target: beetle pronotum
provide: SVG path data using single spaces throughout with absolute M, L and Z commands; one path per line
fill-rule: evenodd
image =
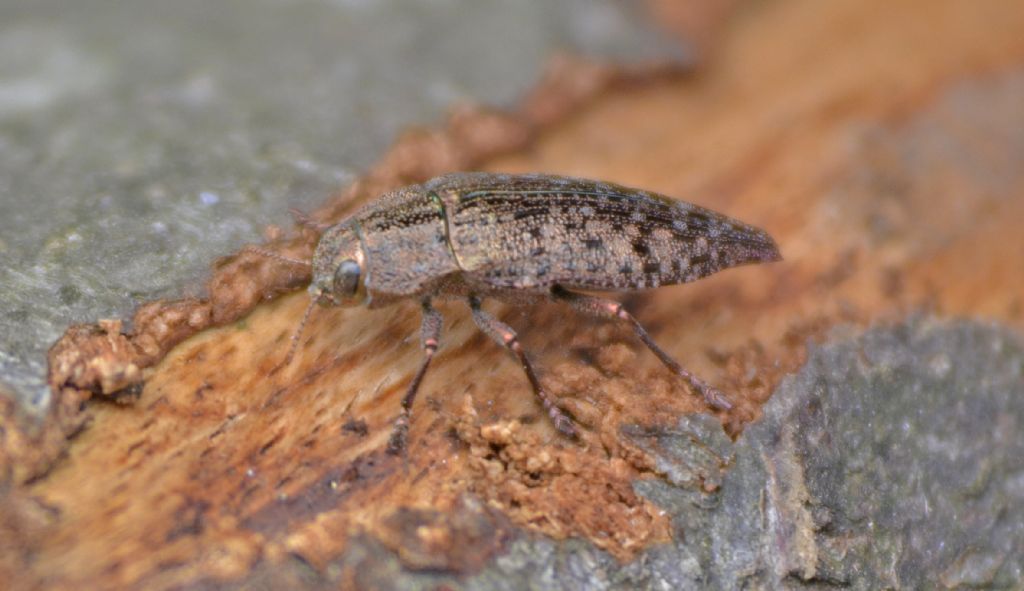
M 434 299 L 455 298 L 467 301 L 478 328 L 517 357 L 537 397 L 560 432 L 571 437 L 577 433 L 573 421 L 544 390 L 513 329 L 482 309 L 481 301 L 488 297 L 519 304 L 544 296 L 565 303 L 585 314 L 624 320 L 665 366 L 688 382 L 713 408 L 728 409 L 732 406 L 722 393 L 686 370 L 657 345 L 639 322 L 616 301 L 574 291 L 625 291 L 693 281 L 731 266 L 780 260 L 776 244 L 766 232 L 704 208 L 647 191 L 592 180 L 535 174 L 455 173 L 389 192 L 338 224 L 323 228 L 312 262 L 275 258 L 312 266 L 311 303 L 293 337 L 290 360 L 313 305 L 382 307 L 412 297 L 422 304 L 422 361 L 406 392 L 388 444 L 391 453 L 404 449 L 415 396 L 439 345 L 443 318 L 432 305 Z

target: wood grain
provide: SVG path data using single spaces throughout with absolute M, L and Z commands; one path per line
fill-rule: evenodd
M 588 428 L 580 446 L 561 439 L 545 420 L 515 362 L 476 331 L 465 309 L 444 305 L 447 320 L 439 354 L 414 413 L 407 460 L 382 453 L 399 400 L 419 361 L 415 304 L 380 310 L 317 310 L 293 365 L 280 367 L 289 337 L 307 302 L 300 292 L 264 305 L 230 325 L 203 331 L 178 345 L 145 376 L 145 387 L 134 405 L 92 405 L 92 420 L 52 471 L 18 491 L 18 499 L 54 509 L 30 523 L 3 527 L 35 532 L 18 576 L 58 587 L 137 584 L 153 588 L 242 580 L 258 566 L 284 563 L 297 557 L 332 580 L 352 580 L 329 568 L 359 535 L 377 538 L 413 568 L 472 570 L 498 553 L 513 529 L 524 528 L 555 538 L 581 536 L 625 559 L 672 534 L 665 513 L 632 491 L 631 480 L 658 476 L 649 458 L 618 435 L 621 424 L 663 424 L 704 406 L 637 344 L 626 329 L 581 318 L 551 304 L 525 310 L 492 307 L 520 332 L 547 385 Z M 487 161 L 489 171 L 538 171 L 606 179 L 677 196 L 766 228 L 779 242 L 785 262 L 725 272 L 695 284 L 629 297 L 626 304 L 672 354 L 741 403 L 722 419 L 733 434 L 756 417 L 778 380 L 801 361 L 805 340 L 840 322 L 883 322 L 917 310 L 985 317 L 1021 328 L 1024 287 L 1024 130 L 1019 107 L 1024 99 L 1024 7 L 1020 2 L 793 0 L 745 5 L 698 76 L 612 90 L 542 136 L 528 150 Z

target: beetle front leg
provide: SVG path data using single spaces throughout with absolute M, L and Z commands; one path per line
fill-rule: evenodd
M 483 332 L 507 349 L 517 357 L 536 395 L 547 412 L 557 430 L 572 439 L 578 434 L 571 418 L 562 411 L 541 385 L 519 342 L 514 330 L 493 316 L 481 309 L 481 303 L 478 297 L 470 297 L 469 303 L 474 321 Z
M 553 297 L 569 304 L 578 311 L 594 316 L 624 320 L 630 323 L 637 336 L 659 359 L 668 368 L 688 381 L 691 386 L 702 394 L 708 404 L 717 409 L 728 410 L 734 406 L 722 392 L 706 383 L 684 368 L 657 345 L 640 323 L 617 301 L 576 293 L 557 286 L 551 290 Z
M 421 345 L 424 353 L 424 358 L 403 399 L 401 412 L 394 424 L 387 450 L 391 455 L 396 455 L 402 452 L 406 446 L 412 406 L 420 385 L 438 347 L 443 321 L 441 314 L 432 307 L 430 299 L 426 298 L 422 303 Z

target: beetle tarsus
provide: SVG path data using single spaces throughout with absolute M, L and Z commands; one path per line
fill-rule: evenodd
M 495 341 L 503 346 L 516 356 L 528 379 L 535 394 L 547 412 L 552 422 L 558 431 L 570 438 L 578 437 L 577 429 L 572 419 L 557 405 L 555 400 L 543 388 L 532 366 L 518 341 L 517 336 L 513 329 L 482 309 L 480 299 L 476 297 L 470 297 L 469 302 L 474 320 L 482 331 Z
M 706 383 L 684 368 L 657 345 L 640 323 L 617 301 L 581 294 L 556 286 L 551 293 L 554 298 L 567 303 L 580 312 L 593 316 L 623 320 L 629 323 L 637 336 L 659 359 L 667 368 L 687 381 L 691 388 L 701 393 L 708 405 L 719 410 L 729 410 L 734 406 L 722 392 Z
M 733 408 L 733 404 L 726 395 L 719 390 L 703 382 L 690 374 L 688 380 L 692 386 L 702 394 L 705 400 L 710 406 L 719 410 L 727 411 Z
M 577 439 L 579 435 L 573 420 L 558 407 L 553 406 L 548 409 L 549 415 L 556 429 L 565 436 L 571 439 Z
M 403 453 L 406 447 L 408 431 L 408 416 L 403 414 L 395 423 L 390 437 L 388 443 L 386 452 L 390 455 L 399 455 Z
M 437 349 L 443 324 L 443 317 L 432 307 L 430 298 L 425 298 L 422 303 L 421 345 L 424 355 L 422 362 L 410 385 L 401 403 L 401 414 L 395 422 L 388 445 L 388 452 L 394 455 L 400 454 L 406 445 L 412 406 L 422 381 Z

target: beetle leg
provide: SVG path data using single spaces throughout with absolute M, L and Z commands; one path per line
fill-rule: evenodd
M 624 320 L 631 324 L 634 331 L 638 337 L 660 360 L 668 368 L 685 379 L 692 387 L 703 395 L 707 403 L 716 409 L 727 410 L 732 409 L 732 404 L 722 392 L 706 383 L 684 368 L 657 345 L 640 323 L 617 301 L 572 292 L 556 285 L 552 290 L 552 294 L 555 299 L 566 302 L 580 312 L 594 316 Z
M 551 397 L 542 387 L 518 340 L 516 333 L 513 329 L 485 311 L 481 309 L 481 301 L 476 297 L 470 297 L 469 303 L 474 321 L 482 331 L 495 341 L 506 348 L 517 357 L 536 395 L 547 412 L 557 430 L 569 437 L 577 437 L 576 428 L 571 418 L 562 411 Z
M 422 302 L 421 346 L 423 350 L 424 357 L 402 401 L 401 413 L 395 422 L 389 439 L 387 452 L 394 455 L 399 453 L 405 448 L 411 416 L 411 409 L 419 387 L 437 349 L 442 328 L 443 322 L 441 314 L 431 306 L 430 298 L 426 298 Z

